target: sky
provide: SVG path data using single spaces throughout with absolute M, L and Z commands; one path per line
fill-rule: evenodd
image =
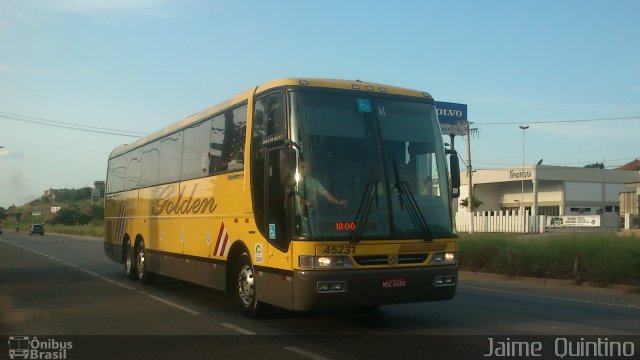
M 107 158 L 112 149 L 211 106 L 260 83 L 284 77 L 358 79 L 429 92 L 438 101 L 468 104 L 468 118 L 478 133 L 470 139 L 473 169 L 520 167 L 523 163 L 582 167 L 599 161 L 612 169 L 640 157 L 640 0 L 589 1 L 527 0 L 446 1 L 280 0 L 249 1 L 243 0 L 0 0 L 0 208 L 23 204 L 40 197 L 46 189 L 93 187 L 94 181 L 106 179 Z M 466 161 L 466 138 L 456 137 L 455 146 Z M 522 123 L 531 126 L 524 131 L 518 128 Z

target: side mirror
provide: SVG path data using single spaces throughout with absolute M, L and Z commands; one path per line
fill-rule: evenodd
M 449 160 L 449 166 L 451 182 L 451 196 L 454 198 L 458 198 L 460 195 L 460 172 L 458 156 L 456 150 L 446 150 L 446 154 L 450 155 Z

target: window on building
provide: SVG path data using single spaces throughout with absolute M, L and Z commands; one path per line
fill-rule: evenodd
M 559 206 L 542 206 L 538 207 L 538 215 L 557 216 L 559 216 L 559 212 L 560 208 Z
M 518 215 L 520 211 L 520 207 L 502 207 L 501 206 L 500 211 L 506 212 L 509 211 L 514 215 Z M 525 213 L 531 211 L 531 207 L 525 207 Z
M 571 209 L 570 207 L 570 212 L 575 213 L 582 214 L 586 213 L 590 213 L 592 212 L 592 208 L 588 207 L 572 207 Z
M 610 213 L 612 212 L 619 213 L 619 206 L 606 206 L 605 208 L 605 212 Z

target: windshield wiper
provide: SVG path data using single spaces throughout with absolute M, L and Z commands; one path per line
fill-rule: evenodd
M 428 224 L 421 211 L 406 181 L 400 181 L 396 160 L 394 158 L 393 162 L 395 179 L 396 181 L 395 186 L 398 191 L 398 196 L 401 210 L 404 210 L 405 204 L 411 220 L 416 228 L 420 228 L 422 231 L 426 241 L 433 241 L 433 236 L 429 228 Z
M 351 243 L 356 243 L 362 238 L 374 200 L 375 198 L 376 208 L 379 208 L 378 199 L 378 182 L 375 171 L 374 164 L 371 165 L 372 175 L 372 182 L 367 183 L 366 187 L 357 212 L 355 220 L 356 227 L 351 233 Z

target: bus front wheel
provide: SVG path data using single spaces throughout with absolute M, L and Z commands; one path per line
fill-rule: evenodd
M 255 288 L 255 280 L 253 268 L 251 262 L 250 256 L 245 252 L 240 256 L 236 270 L 236 276 L 235 297 L 242 313 L 249 317 L 257 317 L 265 306 L 257 300 Z

